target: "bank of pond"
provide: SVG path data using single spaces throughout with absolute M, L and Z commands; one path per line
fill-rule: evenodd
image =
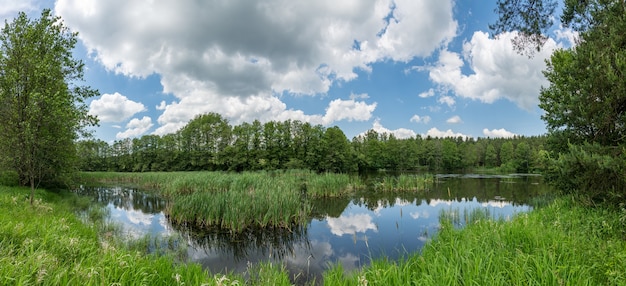
M 614 209 L 584 207 L 571 197 L 557 197 L 538 175 L 476 175 L 372 174 L 360 177 L 338 174 L 318 174 L 305 171 L 230 173 L 82 173 L 82 184 L 70 192 L 54 193 L 38 190 L 36 204 L 31 207 L 26 199 L 27 189 L 0 187 L 0 208 L 8 210 L 0 215 L 0 251 L 9 255 L 0 258 L 0 284 L 63 284 L 234 285 L 368 285 L 489 285 L 622 284 L 626 282 L 626 249 L 623 212 Z

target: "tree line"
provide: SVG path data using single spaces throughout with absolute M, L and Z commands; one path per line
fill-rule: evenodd
M 145 135 L 139 138 L 118 140 L 111 144 L 97 139 L 79 141 L 77 145 L 81 171 L 122 171 L 126 172 L 216 170 L 235 171 L 289 169 L 308 169 L 320 172 L 360 172 L 376 170 L 402 171 L 411 170 L 442 171 L 448 172 L 484 168 L 499 168 L 504 171 L 515 172 L 537 172 L 545 167 L 547 154 L 544 148 L 545 136 L 529 137 L 515 137 L 510 139 L 494 138 L 437 138 L 417 136 L 405 139 L 396 138 L 393 134 L 381 133 L 371 130 L 350 140 L 339 127 L 325 127 L 295 120 L 243 123 L 232 127 L 224 117 L 215 112 L 197 116 L 177 132 L 165 135 Z

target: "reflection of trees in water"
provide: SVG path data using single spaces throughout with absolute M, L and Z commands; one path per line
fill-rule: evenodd
M 324 219 L 327 217 L 339 217 L 343 212 L 350 202 L 350 198 L 322 198 L 318 199 L 311 199 L 312 211 L 312 218 L 317 219 Z
M 131 188 L 115 187 L 90 187 L 82 186 L 74 191 L 78 194 L 92 197 L 96 202 L 106 204 L 110 203 L 117 208 L 121 208 L 127 210 L 138 210 L 148 214 L 156 214 L 162 212 L 166 205 L 166 201 L 155 195 L 148 194 Z
M 189 240 L 194 247 L 204 249 L 207 253 L 211 251 L 234 257 L 237 262 L 252 255 L 260 255 L 277 259 L 293 254 L 295 245 L 309 245 L 308 235 L 306 227 L 293 225 L 291 229 L 283 228 L 247 229 L 240 233 L 233 233 L 226 229 L 215 227 L 207 229 L 200 229 L 181 224 L 172 224 L 172 227 Z
M 542 195 L 549 192 L 550 188 L 547 184 L 543 184 L 541 176 L 499 176 L 467 177 L 458 176 L 460 177 L 440 177 L 436 180 L 431 191 L 424 194 L 423 198 L 428 200 L 435 199 L 445 199 L 476 198 L 478 202 L 487 202 L 496 198 L 505 200 L 513 205 L 528 205 L 532 198 Z
M 353 204 L 373 210 L 383 207 L 392 207 L 399 203 L 410 203 L 418 205 L 424 200 L 427 204 L 434 200 L 442 200 L 459 201 L 464 198 L 470 200 L 474 198 L 479 202 L 484 203 L 496 200 L 504 200 L 515 206 L 531 204 L 534 198 L 544 195 L 550 191 L 550 186 L 544 184 L 541 176 L 509 175 L 438 175 L 433 183 L 428 187 L 428 191 L 408 192 L 381 192 L 371 188 L 357 193 L 352 200 Z M 377 177 L 371 175 L 365 178 L 368 186 L 382 180 L 383 176 Z

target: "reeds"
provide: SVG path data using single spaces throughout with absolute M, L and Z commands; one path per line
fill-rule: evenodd
M 169 200 L 169 204 L 165 211 L 167 216 L 177 224 L 190 224 L 201 227 L 217 227 L 227 229 L 233 232 L 239 232 L 251 228 L 291 228 L 299 226 L 307 222 L 311 215 L 311 199 L 343 196 L 362 186 L 358 178 L 343 174 L 318 174 L 310 171 L 298 170 L 291 171 L 230 173 L 224 172 L 177 172 L 143 173 L 83 173 L 83 181 L 91 181 L 133 183 L 138 186 L 152 188 Z
M 419 175 L 413 174 L 401 174 L 397 176 L 387 176 L 383 177 L 381 181 L 375 184 L 375 188 L 377 191 L 390 192 L 411 192 L 428 191 L 432 185 L 434 181 L 433 175 L 429 174 L 423 174 Z

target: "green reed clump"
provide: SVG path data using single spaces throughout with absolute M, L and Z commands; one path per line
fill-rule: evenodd
M 434 181 L 433 175 L 429 174 L 415 175 L 417 174 L 401 174 L 397 176 L 385 176 L 380 183 L 375 184 L 375 189 L 379 191 L 389 192 L 408 191 L 427 191 L 432 185 Z
M 457 229 L 448 219 L 441 220 L 441 228 L 437 236 L 418 253 L 408 255 L 398 262 L 378 260 L 354 274 L 346 275 L 334 269 L 325 274 L 324 285 L 361 285 L 369 283 L 373 285 L 540 285 L 626 285 L 626 244 L 624 226 L 619 219 L 621 212 L 604 208 L 590 209 L 571 202 L 571 198 L 561 198 L 544 208 L 518 215 L 511 221 L 485 219 L 489 214 L 471 214 L 470 222 L 464 229 Z
M 246 173 L 242 174 L 222 174 L 222 177 L 214 177 L 223 184 L 218 187 L 208 187 L 190 192 L 177 192 L 170 196 L 171 204 L 166 213 L 177 223 L 189 223 L 202 227 L 216 226 L 229 229 L 236 232 L 252 227 L 275 227 L 288 228 L 296 224 L 305 223 L 310 213 L 310 207 L 308 203 L 302 200 L 302 195 L 297 187 L 297 181 L 283 177 L 279 178 L 255 173 Z
M 352 191 L 363 186 L 359 179 L 345 174 L 319 174 L 306 170 L 288 170 L 290 171 L 232 173 L 226 172 L 174 172 L 140 173 L 83 173 L 83 176 L 105 182 L 113 182 L 118 175 L 121 182 L 133 182 L 139 186 L 148 186 L 160 192 L 170 203 L 164 212 L 175 222 L 181 224 L 190 224 L 202 227 L 221 227 L 236 232 L 253 227 L 268 227 L 289 228 L 306 222 L 310 215 L 312 207 L 310 200 L 315 198 L 343 196 Z
M 308 174 L 305 180 L 305 188 L 308 195 L 314 198 L 320 198 L 339 197 L 347 195 L 356 190 L 364 188 L 364 184 L 360 181 L 358 177 L 345 174 L 327 173 L 321 174 Z

